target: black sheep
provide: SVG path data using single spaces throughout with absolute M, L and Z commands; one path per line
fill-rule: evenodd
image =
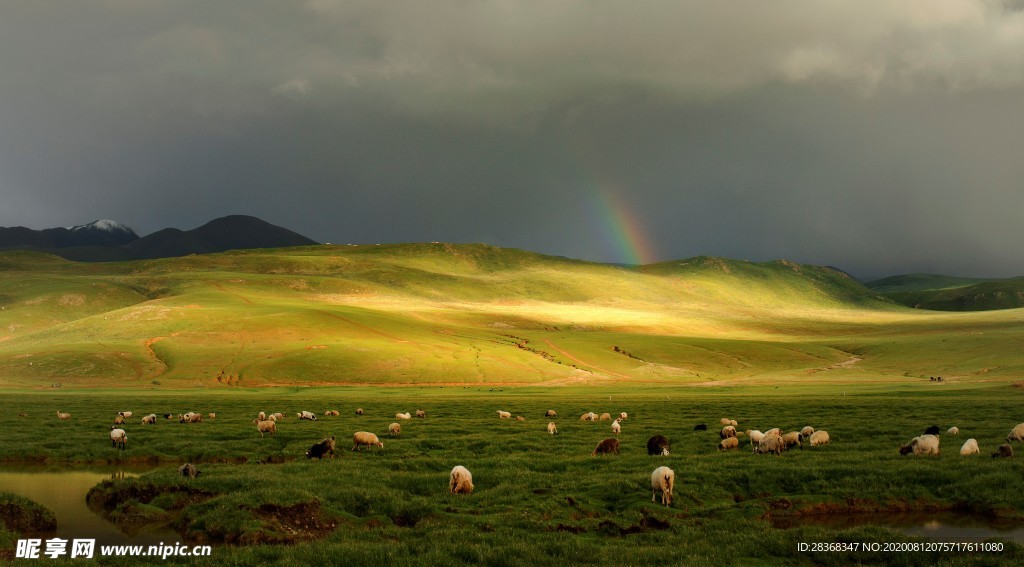
M 333 460 L 335 448 L 335 437 L 331 436 L 312 446 L 306 453 L 307 459 L 316 458 L 321 459 L 329 454 Z
M 661 435 L 656 435 L 647 440 L 647 447 L 648 455 L 668 455 L 669 453 L 670 445 L 668 439 Z

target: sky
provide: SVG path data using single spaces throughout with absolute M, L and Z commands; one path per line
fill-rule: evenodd
M 646 263 L 705 255 L 760 261 L 779 259 L 839 267 L 863 279 L 918 272 L 981 277 L 1024 276 L 1024 0 L 885 0 L 663 1 L 547 0 L 309 1 L 0 0 L 0 226 L 55 227 L 113 218 L 145 234 L 167 227 L 189 229 L 230 213 L 254 215 L 324 243 L 480 242 L 596 261 Z

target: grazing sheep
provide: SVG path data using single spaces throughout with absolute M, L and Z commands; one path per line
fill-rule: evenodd
M 179 416 L 179 423 L 198 423 L 202 422 L 202 415 L 198 413 L 194 412 L 189 412 Z
M 599 418 L 599 420 L 604 421 L 610 421 L 611 417 L 609 413 L 602 413 Z
M 777 434 L 766 434 L 763 437 L 760 442 L 754 450 L 754 452 L 760 454 L 773 453 L 780 456 L 785 447 L 782 436 Z
M 148 415 L 143 417 L 141 421 L 143 425 L 147 424 L 151 424 L 151 425 L 156 423 L 156 418 L 157 418 L 156 414 L 150 414 Z
M 764 433 L 759 430 L 746 430 L 745 434 L 750 440 L 751 446 L 754 447 L 759 443 L 764 436 Z
M 526 421 L 526 418 L 523 416 L 516 416 L 515 420 L 518 421 L 522 422 Z
M 270 414 L 272 415 L 267 416 L 267 420 L 274 421 L 276 422 L 278 419 L 275 414 Z
M 719 450 L 730 450 L 737 449 L 739 445 L 739 441 L 734 437 L 724 438 L 719 444 L 718 447 Z
M 720 424 L 724 426 L 728 426 L 731 425 L 731 419 L 727 418 L 721 418 L 720 420 Z
M 777 435 L 781 436 L 782 433 L 780 428 L 772 428 L 764 432 L 764 435 L 768 436 L 769 435 Z
M 556 412 L 557 411 L 550 409 L 545 412 L 545 416 L 543 417 L 549 418 L 556 417 Z
M 201 472 L 194 465 L 190 463 L 186 463 L 179 467 L 178 471 L 180 476 L 187 478 L 191 480 L 195 479 Z
M 351 451 L 358 451 L 363 446 L 370 447 L 375 446 L 383 448 L 383 444 L 375 434 L 369 432 L 362 431 L 354 433 L 353 437 L 354 446 Z
M 728 425 L 721 430 L 720 434 L 720 438 L 724 439 L 727 438 L 732 438 L 736 437 L 736 430 L 734 426 Z
M 648 455 L 668 456 L 669 454 L 670 444 L 667 438 L 661 435 L 655 435 L 648 439 L 647 444 L 647 449 Z
M 701 423 L 694 426 L 693 430 L 696 431 L 706 431 L 708 428 L 706 424 Z
M 825 445 L 830 443 L 830 437 L 827 431 L 822 430 L 818 430 L 813 433 L 810 437 L 810 445 L 813 446 Z
M 550 422 L 547 426 L 547 430 L 549 434 L 554 435 L 558 433 L 556 425 L 554 422 Z
M 341 414 L 335 410 L 326 410 L 324 413 L 324 417 L 325 417 L 337 416 Z
M 932 435 L 937 436 L 940 434 L 940 430 L 939 426 L 935 425 L 932 425 L 925 430 L 924 435 Z
M 1013 457 L 1013 451 L 1012 446 L 1007 443 L 999 446 L 996 452 L 991 455 L 994 458 L 1009 458 Z
M 580 420 L 583 421 L 590 421 L 592 422 L 597 420 L 597 415 L 593 412 L 588 412 L 581 415 Z
M 126 449 L 127 439 L 127 435 L 126 431 L 115 426 L 111 426 L 109 436 L 112 442 L 112 446 L 123 450 Z
M 307 411 L 302 411 L 297 413 L 298 419 L 302 420 L 317 421 L 317 417 L 314 413 Z
M 215 420 L 216 418 L 216 413 L 214 412 L 210 412 L 207 416 L 207 418 L 211 420 Z
M 800 433 L 802 436 L 806 438 L 811 436 L 814 432 L 815 431 L 813 427 L 809 426 L 806 426 L 801 429 Z
M 400 436 L 401 432 L 401 426 L 398 422 L 389 424 L 389 434 L 393 437 Z
M 130 418 L 134 415 L 132 411 L 120 411 L 122 412 L 118 412 L 118 415 L 126 419 Z
M 513 415 L 509 412 L 501 410 L 496 410 L 499 417 L 499 419 L 511 419 Z M 399 416 L 401 415 L 400 413 Z
M 355 414 L 358 415 L 362 415 L 364 414 L 364 410 L 362 408 L 358 408 L 355 410 Z
M 124 424 L 125 420 L 123 416 L 119 414 L 117 415 L 116 415 L 113 422 L 115 425 L 119 425 Z
M 947 430 L 947 434 L 952 435 L 959 435 L 959 431 L 958 427 L 954 426 L 952 426 Z
M 899 451 L 900 455 L 906 455 L 912 453 L 916 456 L 936 455 L 940 455 L 939 439 L 936 435 L 926 434 L 914 438 L 908 443 L 900 447 Z
M 406 413 L 396 413 L 395 418 L 397 419 L 401 419 L 408 420 L 412 418 L 411 414 L 408 412 L 404 412 Z
M 277 420 L 283 419 L 284 418 L 284 414 L 280 412 L 278 412 L 273 414 L 270 416 Z
M 257 429 L 263 438 L 265 433 L 276 434 L 276 420 L 265 420 L 261 421 L 257 419 L 252 422 L 257 425 Z
M 1024 422 L 1015 426 L 1011 431 L 1006 438 L 1006 441 L 1024 441 Z
M 674 489 L 674 471 L 666 466 L 662 466 L 655 469 L 651 475 L 652 497 L 652 502 L 655 502 L 656 495 L 661 492 L 661 503 L 666 506 L 671 506 L 673 487 Z
M 168 413 L 166 414 L 164 414 L 163 417 L 168 420 L 172 419 L 174 416 L 174 414 Z
M 329 455 L 333 460 L 335 451 L 335 436 L 327 437 L 315 444 L 307 451 L 305 455 L 308 459 L 315 458 L 322 460 L 324 456 Z
M 415 417 L 420 418 L 425 418 L 426 414 L 424 410 L 418 409 L 415 412 Z
M 618 439 L 612 438 L 607 438 L 600 442 L 592 453 L 592 456 L 602 455 L 610 453 L 619 454 L 619 443 Z
M 782 435 L 782 439 L 784 448 L 788 450 L 794 446 L 798 446 L 802 451 L 802 437 L 801 433 L 797 431 L 793 431 Z
M 260 421 L 264 421 L 267 419 L 267 415 L 264 411 L 260 411 L 258 414 L 256 419 Z
M 72 417 L 70 413 L 64 413 L 57 410 L 56 415 L 59 420 L 68 420 Z
M 974 438 L 970 438 L 963 444 L 960 450 L 960 455 L 963 456 L 979 454 L 980 450 L 976 440 Z
M 613 433 L 613 434 L 619 435 L 621 431 L 621 427 L 620 422 L 617 418 L 611 425 L 611 429 Z
M 738 427 L 738 422 L 735 420 L 730 420 L 730 425 L 734 427 Z
M 471 494 L 474 488 L 470 471 L 463 466 L 459 465 L 454 467 L 450 474 L 449 490 L 450 494 Z
M 620 412 L 619 417 L 620 420 L 627 420 L 628 418 L 628 414 L 625 412 Z

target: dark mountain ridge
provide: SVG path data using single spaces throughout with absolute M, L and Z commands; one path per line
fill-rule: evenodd
M 23 227 L 0 228 L 0 249 L 30 249 L 46 252 L 74 261 L 95 262 L 161 258 L 220 252 L 235 249 L 273 248 L 312 245 L 318 243 L 302 235 L 251 216 L 233 215 L 213 220 L 195 229 L 184 231 L 173 228 L 163 229 L 141 238 L 126 226 L 110 221 L 99 221 L 75 227 L 34 230 Z

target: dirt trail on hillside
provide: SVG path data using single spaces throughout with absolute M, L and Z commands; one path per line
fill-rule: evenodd
M 613 376 L 627 380 L 631 380 L 633 378 L 627 375 L 608 370 L 584 361 L 576 357 L 570 353 L 558 347 L 549 340 L 547 339 L 543 339 L 548 346 L 569 359 L 579 364 L 611 376 Z
M 170 369 L 166 362 L 162 360 L 156 352 L 153 347 L 156 343 L 167 338 L 166 336 L 160 336 L 145 340 L 143 344 L 145 353 L 147 357 L 161 367 L 162 369 L 149 378 L 154 379 L 166 373 Z

